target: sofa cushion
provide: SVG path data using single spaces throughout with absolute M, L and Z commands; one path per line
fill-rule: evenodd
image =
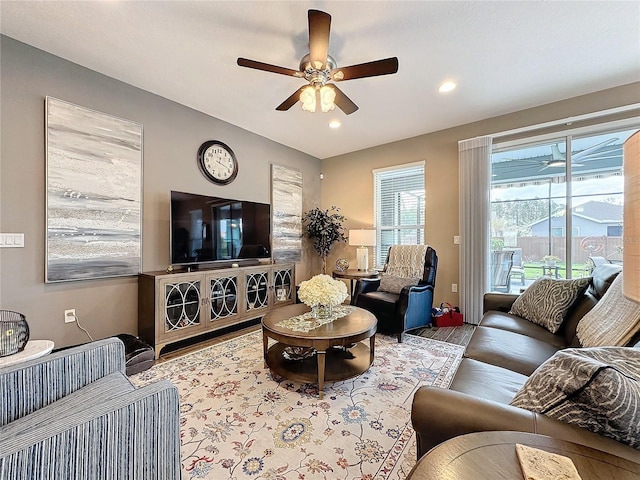
M 382 273 L 381 278 L 379 290 L 385 292 L 399 294 L 404 287 L 409 286 L 417 285 L 420 279 L 421 278 L 415 277 L 402 277 L 393 275 L 386 273 Z
M 484 314 L 480 324 L 484 327 L 495 328 L 512 332 L 527 336 L 550 344 L 556 347 L 561 348 L 568 347 L 563 336 L 551 333 L 547 329 L 533 323 L 521 317 L 507 313 L 496 311 L 489 311 Z
M 622 266 L 618 264 L 612 264 L 608 263 L 597 266 L 592 272 L 592 282 L 588 290 L 597 300 L 601 299 L 622 270 Z
M 583 294 L 590 282 L 590 277 L 572 280 L 554 279 L 542 277 L 533 282 L 515 301 L 509 313 L 520 316 L 555 333 L 559 330 L 569 309 L 579 296 Z
M 611 346 L 623 346 L 628 344 L 640 329 L 640 304 L 627 299 L 622 292 L 622 276 L 618 276 L 613 282 L 600 301 L 594 306 L 592 310 L 583 317 L 578 324 L 576 333 L 582 345 L 586 347 Z
M 495 328 L 479 326 L 475 330 L 465 352 L 466 357 L 508 369 L 526 376 L 530 375 L 543 363 L 557 352 L 560 348 L 545 342 L 516 333 Z
M 124 393 L 136 390 L 124 373 L 117 372 L 105 376 L 54 402 L 0 428 L 0 445 L 3 440 L 11 439 L 18 435 L 28 435 L 32 428 L 45 426 L 56 421 L 58 417 L 64 416 L 75 415 L 84 410 L 94 408 L 96 404 L 103 403 Z
M 632 348 L 616 347 L 566 349 L 559 352 L 541 366 L 527 381 L 511 402 L 511 405 L 546 415 L 609 437 L 640 450 L 640 351 Z
M 468 358 L 464 358 L 456 372 L 454 379 L 449 389 L 467 394 L 477 398 L 493 401 L 504 404 L 508 404 L 525 383 L 528 377 L 506 369 Z

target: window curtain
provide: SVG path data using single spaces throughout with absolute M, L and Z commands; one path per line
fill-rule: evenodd
M 459 141 L 459 220 L 460 246 L 459 254 L 460 276 L 459 302 L 466 321 L 477 325 L 482 317 L 483 297 L 488 285 L 488 255 L 490 228 L 489 197 L 490 187 L 492 137 L 488 136 Z

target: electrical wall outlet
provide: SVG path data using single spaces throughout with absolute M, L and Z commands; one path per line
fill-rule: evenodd
M 72 323 L 76 321 L 76 313 L 75 309 L 69 309 L 64 311 L 64 319 L 65 323 Z
M 458 291 L 458 284 L 454 283 L 452 283 L 451 289 L 452 293 L 457 293 Z

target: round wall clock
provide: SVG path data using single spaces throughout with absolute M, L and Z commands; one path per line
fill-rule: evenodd
M 219 141 L 212 140 L 202 143 L 198 151 L 198 164 L 200 169 L 207 179 L 217 184 L 223 185 L 231 183 L 236 177 L 238 172 L 238 163 L 235 155 L 229 146 Z

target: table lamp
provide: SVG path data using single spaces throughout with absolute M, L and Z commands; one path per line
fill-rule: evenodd
M 358 230 L 349 230 L 349 245 L 354 246 L 358 246 L 357 251 L 357 269 L 360 271 L 368 271 L 368 246 L 375 246 L 376 242 L 376 230 L 368 230 L 360 229 Z
M 623 260 L 623 293 L 625 297 L 636 302 L 640 302 L 640 198 L 640 130 L 626 140 L 623 147 L 624 191 L 624 212 L 623 223 L 624 227 Z

